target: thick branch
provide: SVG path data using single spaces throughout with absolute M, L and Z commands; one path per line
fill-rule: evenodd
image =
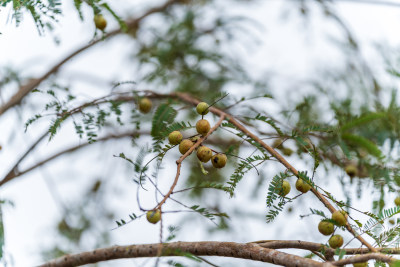
M 22 99 L 34 89 L 41 83 L 53 74 L 57 72 L 64 64 L 77 55 L 105 39 L 108 39 L 124 32 L 120 29 L 116 29 L 106 34 L 102 37 L 76 50 L 56 64 L 49 70 L 39 78 L 32 79 L 26 84 L 20 87 L 19 89 L 4 105 L 0 106 L 0 116 L 6 112 L 9 109 L 20 103 Z M 162 12 L 170 6 L 174 4 L 182 2 L 182 0 L 170 0 L 163 4 L 149 10 L 141 16 L 137 18 L 127 22 L 128 29 L 137 29 L 141 21 L 148 16 L 155 13 Z
M 333 265 L 329 263 L 323 263 L 278 251 L 271 249 L 263 248 L 255 244 L 249 243 L 245 244 L 230 242 L 175 242 L 173 243 L 163 244 L 161 256 L 180 256 L 187 252 L 197 256 L 217 256 L 239 258 L 271 263 L 284 266 L 311 267 L 328 267 Z M 39 266 L 40 267 L 65 267 L 80 266 L 86 264 L 116 259 L 147 257 L 157 257 L 158 253 L 159 244 L 146 244 L 142 245 L 116 246 L 107 248 L 97 249 L 93 251 L 86 252 L 70 255 L 66 255 Z

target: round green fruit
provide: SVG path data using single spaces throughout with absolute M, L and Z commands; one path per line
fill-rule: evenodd
M 197 105 L 196 109 L 197 113 L 201 115 L 206 115 L 209 111 L 209 105 L 205 102 L 201 102 Z
M 355 263 L 354 262 L 353 267 L 368 267 L 368 262 L 363 262 L 359 263 Z
M 335 211 L 332 215 L 332 220 L 336 221 L 338 225 L 342 226 L 346 225 L 347 220 L 346 219 L 346 214 L 344 212 L 340 211 Z
M 277 139 L 275 139 L 272 145 L 273 148 L 279 148 L 279 149 L 283 147 L 283 140 L 279 138 Z
M 152 106 L 152 103 L 150 99 L 146 98 L 141 98 L 139 101 L 139 110 L 143 113 L 147 113 L 151 110 Z
M 394 201 L 394 202 L 396 206 L 400 206 L 400 197 L 396 197 Z
M 94 16 L 94 21 L 96 28 L 102 31 L 106 28 L 107 24 L 107 22 L 105 18 L 100 14 L 98 14 Z
M 206 120 L 204 119 L 199 120 L 196 124 L 196 129 L 199 134 L 205 135 L 209 132 L 211 127 L 210 128 L 210 123 Z
M 295 186 L 297 190 L 303 193 L 307 193 L 311 188 L 311 186 L 307 183 L 301 179 L 299 179 L 301 178 L 297 179 Z
M 161 217 L 161 212 L 158 208 L 157 210 L 148 211 L 146 215 L 147 220 L 151 223 L 154 224 L 155 224 L 160 221 Z
M 392 225 L 396 224 L 395 223 L 395 220 L 394 219 L 390 219 L 388 222 Z
M 354 164 L 350 164 L 345 167 L 345 172 L 346 172 L 348 176 L 352 177 L 357 176 L 358 172 L 358 170 L 357 166 L 354 165 Z
M 334 224 L 330 222 L 326 221 L 321 221 L 318 226 L 318 229 L 320 233 L 327 236 L 332 234 L 334 231 Z
M 170 144 L 175 145 L 179 144 L 182 140 L 183 138 L 182 134 L 178 131 L 174 131 L 169 134 L 168 139 Z
M 282 182 L 282 187 L 280 193 L 279 191 L 279 195 L 283 197 L 287 195 L 290 192 L 291 188 L 290 183 L 288 181 L 284 180 Z
M 293 150 L 289 148 L 284 147 L 283 149 L 282 147 L 282 153 L 286 156 L 291 156 L 293 154 Z
M 185 154 L 194 144 L 191 140 L 187 139 L 185 139 L 181 141 L 179 145 L 179 150 L 181 154 Z
M 212 152 L 210 148 L 203 146 L 201 146 L 197 151 L 197 155 L 198 159 L 202 162 L 207 162 L 211 159 L 212 155 Z
M 212 165 L 216 168 L 222 168 L 226 165 L 227 161 L 227 156 L 225 154 L 221 154 L 220 153 L 213 155 L 211 159 Z
M 329 244 L 331 248 L 338 248 L 342 246 L 344 241 L 343 242 L 343 237 L 340 235 L 333 235 L 329 240 Z

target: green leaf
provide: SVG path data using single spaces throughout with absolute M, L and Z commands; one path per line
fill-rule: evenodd
M 348 133 L 342 133 L 341 138 L 354 145 L 356 145 L 365 149 L 372 155 L 382 160 L 383 156 L 383 155 L 380 149 L 371 141 L 361 136 Z

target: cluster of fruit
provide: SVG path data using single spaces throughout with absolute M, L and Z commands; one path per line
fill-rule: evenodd
M 200 138 L 199 135 L 204 136 L 211 130 L 210 124 L 208 121 L 202 118 L 196 124 L 196 128 L 198 135 L 185 139 L 180 131 L 175 131 L 171 132 L 168 136 L 169 143 L 172 145 L 179 145 L 179 150 L 182 155 L 186 153 L 194 144 Z M 200 145 L 197 150 L 197 157 L 200 161 L 205 163 L 211 160 L 212 164 L 215 168 L 222 168 L 226 166 L 227 160 L 227 156 L 222 153 L 215 153 L 213 156 L 213 151 L 209 148 L 203 145 Z M 159 209 L 147 211 L 146 217 L 149 222 L 155 224 L 159 222 L 161 218 L 161 212 Z M 139 102 L 139 108 L 142 112 L 147 113 L 151 108 L 151 101 L 143 97 Z M 209 106 L 206 102 L 202 102 L 197 105 L 196 110 L 198 114 L 204 116 L 209 112 Z
M 297 190 L 303 193 L 307 193 L 311 188 L 311 185 L 304 181 L 300 178 L 298 178 L 296 182 L 295 186 Z M 287 195 L 291 190 L 291 186 L 289 182 L 283 179 L 281 187 L 281 192 L 280 190 L 279 195 L 283 197 Z
M 210 124 L 208 121 L 202 118 L 196 124 L 196 128 L 198 135 L 190 138 L 184 139 L 182 133 L 179 131 L 174 131 L 169 134 L 168 139 L 171 145 L 179 145 L 179 150 L 181 154 L 185 154 L 194 144 L 199 138 L 199 135 L 205 136 L 211 129 Z M 227 161 L 227 156 L 222 153 L 217 153 L 213 154 L 211 149 L 201 144 L 197 151 L 197 157 L 200 161 L 205 163 L 211 160 L 212 165 L 216 168 L 222 168 L 226 165 Z M 209 106 L 206 102 L 202 102 L 197 105 L 196 109 L 197 113 L 203 116 L 209 112 Z
M 323 220 L 318 224 L 318 229 L 320 233 L 327 236 L 332 234 L 334 231 L 334 225 L 332 222 Z M 339 226 L 345 226 L 347 221 L 346 216 L 347 218 L 347 214 L 343 211 L 335 211 L 332 215 L 331 219 L 335 221 Z M 333 235 L 329 240 L 329 244 L 333 249 L 338 248 L 342 246 L 343 244 L 343 237 L 340 235 Z

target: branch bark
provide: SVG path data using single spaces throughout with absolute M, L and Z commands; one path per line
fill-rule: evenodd
M 324 263 L 267 248 L 263 248 L 255 244 L 249 243 L 245 244 L 230 242 L 178 242 L 162 244 L 161 256 L 181 256 L 185 253 L 189 253 L 198 256 L 217 256 L 239 258 L 272 263 L 277 265 L 299 267 L 330 267 L 335 266 L 328 262 Z M 159 244 L 145 244 L 141 245 L 115 246 L 76 254 L 67 255 L 51 261 L 39 266 L 40 267 L 65 267 L 80 266 L 86 264 L 116 259 L 150 257 L 158 257 Z

